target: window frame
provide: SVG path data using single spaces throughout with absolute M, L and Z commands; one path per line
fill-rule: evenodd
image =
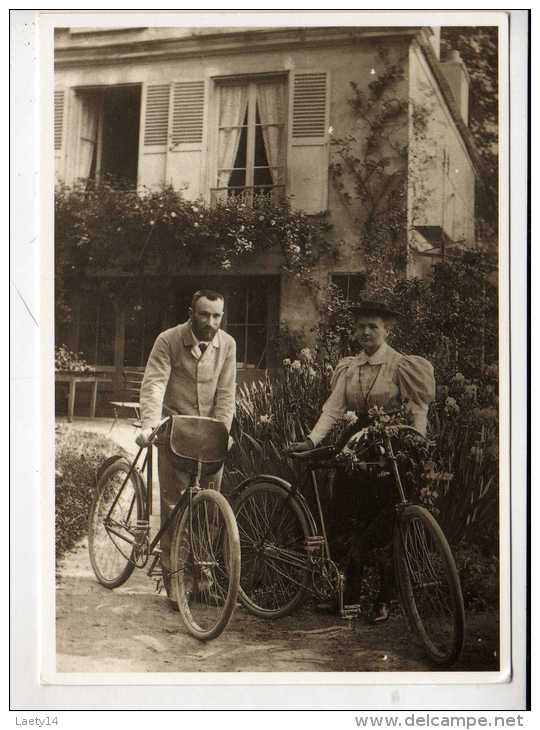
M 137 189 L 140 170 L 140 157 L 143 141 L 141 137 L 141 123 L 143 112 L 143 82 L 132 82 L 128 83 L 79 85 L 72 88 L 73 98 L 76 108 L 76 123 L 73 128 L 76 134 L 73 147 L 75 151 L 72 164 L 71 177 L 73 182 L 80 182 L 83 178 L 76 176 L 81 154 L 82 124 L 83 117 L 82 112 L 81 96 L 87 94 L 100 94 L 99 102 L 100 106 L 96 131 L 95 154 L 96 163 L 93 177 L 86 178 L 87 183 L 92 181 L 98 185 L 101 180 L 101 170 L 103 158 L 103 142 L 104 108 L 105 94 L 112 89 L 131 87 L 139 89 L 139 106 L 138 110 L 139 116 L 136 162 L 137 168 L 133 189 Z
M 243 190 L 245 196 L 252 202 L 255 191 L 254 181 L 255 163 L 255 148 L 256 126 L 280 126 L 282 130 L 282 146 L 280 152 L 281 164 L 277 166 L 265 168 L 272 170 L 278 169 L 278 177 L 280 182 L 271 186 L 272 193 L 282 189 L 285 196 L 287 187 L 287 161 L 289 142 L 290 75 L 288 71 L 271 71 L 267 72 L 248 74 L 238 74 L 223 76 L 216 76 L 211 79 L 212 83 L 211 108 L 213 117 L 210 153 L 211 164 L 207 167 L 211 170 L 209 177 L 209 202 L 213 203 L 219 199 L 221 194 L 226 192 L 230 187 L 219 187 L 219 174 L 228 168 L 218 168 L 219 133 L 220 129 L 219 121 L 220 115 L 221 88 L 228 85 L 246 85 L 248 90 L 247 115 L 248 113 L 246 150 L 246 184 L 239 189 L 239 195 Z M 284 102 L 283 121 L 278 125 L 256 125 L 257 84 L 279 80 L 284 86 Z M 243 123 L 237 128 L 244 128 Z M 232 170 L 242 168 L 230 168 Z M 227 127 L 230 129 L 238 127 Z
M 242 317 L 241 321 L 232 321 L 228 313 L 230 308 L 229 304 L 230 300 L 233 295 L 229 292 L 225 293 L 225 314 L 223 326 L 225 330 L 230 333 L 230 328 L 237 328 L 242 330 L 244 340 L 243 347 L 243 353 L 237 348 L 237 364 L 242 364 L 244 369 L 259 369 L 267 367 L 268 355 L 267 350 L 271 334 L 271 294 L 270 287 L 264 289 L 264 293 L 266 314 L 264 322 L 254 322 L 250 321 L 250 301 L 254 290 L 249 285 L 249 281 L 244 282 L 240 282 L 239 286 L 245 286 L 245 302 L 243 308 Z M 265 335 L 265 344 L 261 355 L 256 363 L 249 362 L 248 353 L 252 331 L 263 327 Z
M 359 271 L 334 271 L 330 272 L 329 277 L 330 285 L 337 287 L 341 291 L 335 281 L 335 277 L 347 277 L 347 291 L 345 297 L 347 304 L 355 300 L 350 298 L 350 281 L 351 277 L 363 278 L 363 285 L 362 290 L 366 292 L 367 278 L 367 274 L 365 270 Z

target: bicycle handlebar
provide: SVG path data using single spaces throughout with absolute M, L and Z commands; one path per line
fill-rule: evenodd
M 166 416 L 166 417 L 162 419 L 159 423 L 152 431 L 148 439 L 148 446 L 152 445 L 156 438 L 159 432 L 164 425 L 170 418 L 170 416 Z
M 296 452 L 285 450 L 286 455 L 298 460 L 303 460 L 333 458 L 336 454 L 336 446 L 324 446 L 300 452 Z M 398 424 L 392 427 L 401 431 L 406 431 L 414 434 L 429 444 L 434 444 L 415 427 L 404 424 Z M 367 427 L 360 430 L 351 436 L 343 448 L 352 448 L 368 433 Z
M 326 458 L 332 458 L 335 454 L 335 446 L 326 446 L 324 447 L 320 447 L 301 452 L 287 451 L 287 455 L 295 459 L 303 460 L 307 460 L 313 458 L 321 459 Z

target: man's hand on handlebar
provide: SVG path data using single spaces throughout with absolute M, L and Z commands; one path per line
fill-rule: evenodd
M 140 431 L 135 440 L 137 445 L 141 447 L 145 447 L 149 446 L 151 442 L 150 439 L 153 433 L 153 429 L 149 428 L 145 428 Z
M 313 443 L 309 437 L 303 441 L 297 442 L 292 442 L 286 449 L 287 453 L 299 453 L 313 450 L 315 447 Z

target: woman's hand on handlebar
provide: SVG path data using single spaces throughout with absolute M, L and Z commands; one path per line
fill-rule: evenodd
M 315 447 L 313 443 L 309 437 L 303 441 L 297 442 L 293 442 L 287 447 L 286 451 L 289 453 L 299 453 L 313 450 Z

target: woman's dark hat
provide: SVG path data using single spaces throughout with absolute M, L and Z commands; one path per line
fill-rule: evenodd
M 360 302 L 352 303 L 349 308 L 352 313 L 356 315 L 373 316 L 391 319 L 396 319 L 400 317 L 399 313 L 389 308 L 385 303 L 379 301 L 365 300 Z

